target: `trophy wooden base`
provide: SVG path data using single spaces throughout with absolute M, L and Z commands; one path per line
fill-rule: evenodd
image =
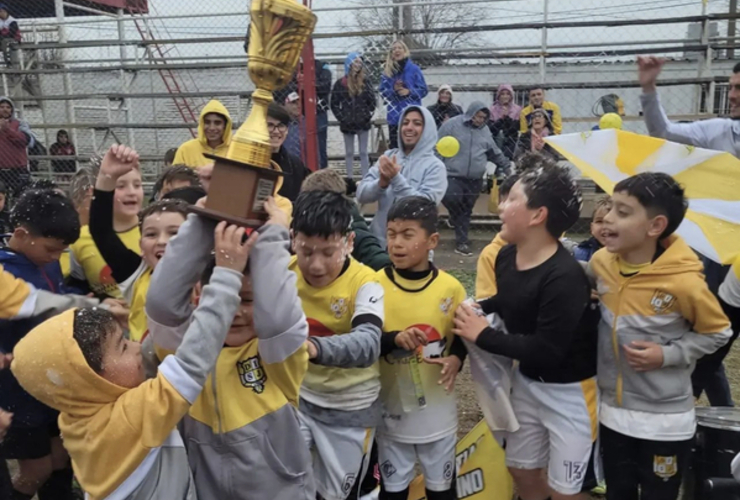
M 266 223 L 266 220 L 252 219 L 248 219 L 235 216 L 222 212 L 194 206 L 190 206 L 189 211 L 205 217 L 219 221 L 226 221 L 227 223 L 236 225 L 241 227 L 252 228 L 258 228 L 262 226 Z

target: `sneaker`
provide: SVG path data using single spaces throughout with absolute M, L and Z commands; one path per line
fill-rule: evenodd
M 601 496 L 605 496 L 607 491 L 605 482 L 600 482 L 596 487 L 591 490 L 591 493 L 594 495 Z
M 455 249 L 455 253 L 465 256 L 472 256 L 473 254 L 468 244 L 459 244 L 461 245 L 457 245 Z
M 453 223 L 452 224 L 451 219 L 447 218 L 445 221 L 446 226 L 450 229 L 455 229 L 455 227 Z

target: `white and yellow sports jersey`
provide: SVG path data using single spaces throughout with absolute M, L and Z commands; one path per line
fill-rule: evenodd
M 455 310 L 466 297 L 465 289 L 455 278 L 445 272 L 434 269 L 426 278 L 419 280 L 404 279 L 391 266 L 378 272 L 377 277 L 385 291 L 385 332 L 402 331 L 412 327 L 418 328 L 426 333 L 429 342 L 420 353 L 422 358 L 437 358 L 449 355 L 454 336 L 453 331 Z M 418 362 L 418 368 L 426 407 L 408 411 L 402 400 L 401 386 L 408 383 L 411 377 L 410 358 L 401 353 L 391 353 L 381 359 L 381 398 L 384 404 L 384 425 L 378 432 L 391 440 L 408 443 L 428 443 L 457 432 L 457 415 L 455 393 L 447 393 L 444 387 L 438 384 L 442 366 Z

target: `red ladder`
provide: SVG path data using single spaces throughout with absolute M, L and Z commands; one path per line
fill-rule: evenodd
M 187 89 L 184 81 L 179 77 L 178 73 L 167 67 L 161 67 L 157 70 L 180 115 L 185 123 L 198 123 L 199 119 L 198 106 L 193 99 L 182 95 Z M 161 38 L 157 36 L 150 24 L 145 18 L 133 15 L 134 23 L 143 41 L 152 42 L 146 45 L 146 49 L 150 57 L 150 61 L 156 66 L 167 64 L 166 55 L 176 47 L 165 48 L 160 42 Z M 191 128 L 190 132 L 194 139 L 197 135 L 197 131 Z

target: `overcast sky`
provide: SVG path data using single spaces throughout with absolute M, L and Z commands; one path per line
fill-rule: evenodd
M 247 2 L 228 0 L 149 0 L 152 15 L 192 15 L 192 18 L 157 21 L 152 23 L 161 38 L 202 38 L 244 35 L 248 21 Z M 637 19 L 698 15 L 702 13 L 702 0 L 572 0 L 549 0 L 548 20 L 553 21 L 581 21 Z M 604 28 L 556 29 L 547 31 L 549 45 L 578 44 L 601 44 L 606 48 L 617 42 L 633 41 L 682 39 L 686 37 L 687 25 L 657 25 Z M 506 24 L 543 21 L 544 0 L 497 0 L 456 7 L 453 1 L 446 4 L 448 9 L 483 8 L 485 16 L 477 16 L 479 24 Z M 349 29 L 357 29 L 352 10 L 321 11 L 325 9 L 366 5 L 371 0 L 313 0 L 313 6 L 319 18 L 316 33 L 340 33 Z M 516 30 L 481 33 L 475 36 L 476 45 L 486 47 L 498 47 L 539 46 L 542 33 L 538 30 Z M 240 42 L 208 44 L 181 44 L 170 52 L 170 56 L 237 56 L 243 54 Z M 116 23 L 91 23 L 68 28 L 70 40 L 117 39 Z M 317 39 L 315 45 L 317 54 L 337 54 L 360 49 L 362 40 L 343 37 L 330 39 Z M 90 60 L 118 57 L 118 47 L 69 51 L 71 57 Z M 728 0 L 709 0 L 707 6 L 708 12 L 727 12 Z M 127 37 L 136 39 L 139 35 L 132 23 L 127 23 Z M 212 17 L 213 13 L 234 13 L 227 17 Z M 726 34 L 726 24 L 720 24 L 722 36 Z M 440 26 L 451 26 L 442 19 Z

